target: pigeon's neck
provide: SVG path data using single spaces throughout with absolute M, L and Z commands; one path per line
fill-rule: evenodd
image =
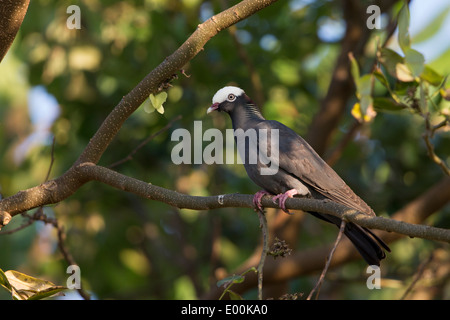
M 253 104 L 248 104 L 242 108 L 237 108 L 232 111 L 230 115 L 234 129 L 238 129 L 240 128 L 244 130 L 248 129 L 248 128 L 253 126 L 254 124 L 265 120 L 257 106 Z

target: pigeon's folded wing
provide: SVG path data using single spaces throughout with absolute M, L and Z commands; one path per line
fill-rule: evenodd
M 280 170 L 283 170 L 296 177 L 302 182 L 327 198 L 331 200 L 369 215 L 375 216 L 373 210 L 360 198 L 355 194 L 339 176 L 314 150 L 306 141 L 291 129 L 279 122 L 271 120 L 266 120 L 257 124 L 257 130 L 266 129 L 271 132 L 275 129 L 278 130 L 278 165 Z M 267 144 L 269 148 L 274 145 L 270 138 L 274 134 L 268 134 L 269 138 Z M 269 150 L 272 154 L 274 150 Z M 270 175 L 266 177 L 270 180 Z

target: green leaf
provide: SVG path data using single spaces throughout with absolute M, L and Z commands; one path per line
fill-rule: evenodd
M 426 95 L 423 82 L 420 82 L 419 87 L 420 108 L 426 108 L 427 106 Z
M 423 55 L 419 52 L 411 48 L 407 48 L 405 51 L 405 64 L 407 65 L 409 70 L 410 70 L 413 77 L 419 77 L 422 73 L 424 69 L 425 63 L 425 59 Z
M 412 39 L 414 43 L 419 43 L 428 40 L 437 34 L 442 28 L 447 19 L 448 15 L 450 11 L 450 6 L 447 7 L 447 8 L 443 10 L 435 17 L 431 19 L 429 24 L 421 29 L 419 33 L 415 34 Z
M 373 109 L 372 95 L 373 79 L 373 74 L 368 74 L 361 76 L 357 62 L 352 53 L 349 53 L 349 57 L 351 64 L 351 72 L 356 85 L 356 96 L 360 101 L 356 103 L 352 109 L 351 114 L 360 122 L 368 122 L 375 117 L 376 113 Z
M 371 96 L 369 95 L 363 95 L 360 101 L 360 105 L 362 114 L 365 115 L 366 115 L 369 109 L 373 104 L 373 100 Z
M 62 286 L 53 286 L 51 287 L 46 289 L 40 290 L 41 291 L 35 293 L 27 299 L 30 300 L 41 300 L 41 299 L 55 295 L 69 288 Z
M 398 22 L 398 41 L 399 45 L 404 53 L 406 53 L 406 48 L 407 50 L 410 46 L 410 36 L 409 32 L 410 16 L 409 8 L 407 3 L 405 2 L 402 8 L 399 13 Z
M 408 107 L 404 105 L 393 100 L 389 98 L 383 97 L 378 97 L 373 99 L 374 108 L 376 111 L 385 112 L 394 112 L 402 110 Z
M 444 77 L 438 73 L 433 69 L 430 67 L 426 65 L 425 65 L 424 69 L 421 75 L 420 76 L 421 79 L 429 83 L 434 86 L 439 86 L 442 82 L 444 79 Z
M 242 283 L 245 279 L 246 278 L 242 275 L 234 275 L 230 276 L 218 281 L 217 284 L 218 287 L 225 286 L 225 287 L 231 284 Z
M 408 95 L 410 91 L 415 91 L 419 84 L 417 82 L 413 82 L 411 83 L 398 81 L 395 85 L 394 93 L 395 92 L 398 96 Z
M 360 73 L 358 64 L 355 58 L 354 57 L 352 52 L 351 52 L 348 54 L 351 65 L 351 73 L 354 81 L 357 86 L 360 77 Z
M 36 278 L 22 273 L 14 270 L 9 270 L 5 272 L 6 273 L 1 272 L 2 284 L 6 289 L 12 293 L 14 299 L 21 300 L 32 300 L 41 299 L 55 294 L 67 289 L 66 287 L 53 285 L 55 284 L 49 281 Z
M 394 64 L 394 65 L 398 63 L 403 63 L 404 61 L 403 57 L 393 50 L 388 48 L 381 48 L 379 57 L 379 61 L 384 65 L 388 65 L 390 61 L 391 62 Z
M 0 285 L 1 285 L 6 289 L 9 291 L 12 291 L 11 286 L 6 275 L 3 271 L 4 270 L 0 269 Z
M 405 82 L 409 82 L 414 81 L 415 78 L 413 77 L 411 72 L 404 62 L 404 58 L 394 51 L 390 49 L 386 48 L 382 48 L 379 57 L 379 61 L 383 64 L 390 75 L 396 78 L 401 81 Z
M 391 89 L 388 81 L 383 72 L 378 68 L 374 70 L 373 73 L 375 77 L 384 87 L 388 89 L 389 92 L 391 92 Z
M 153 108 L 161 114 L 165 113 L 164 112 L 163 104 L 166 102 L 167 98 L 167 92 L 164 92 L 164 91 L 156 95 L 150 94 L 150 96 L 149 96 L 151 104 L 152 104 Z
M 228 292 L 231 300 L 244 300 L 242 296 L 238 294 L 231 290 L 226 291 Z
M 388 80 L 385 75 L 381 70 L 381 69 L 378 68 L 374 70 L 373 73 L 375 77 L 389 92 L 391 96 L 395 101 L 396 102 L 400 102 L 400 100 L 397 95 L 392 89 L 389 84 Z
M 357 62 L 352 53 L 349 53 L 349 58 L 351 62 L 351 71 L 356 87 L 356 94 L 359 99 L 360 99 L 364 96 L 371 95 L 372 89 L 372 85 L 373 81 L 372 74 L 368 74 L 361 76 L 360 77 L 359 67 Z
M 411 82 L 415 80 L 415 78 L 409 68 L 404 64 L 396 64 L 395 69 L 395 75 L 398 80 L 405 82 Z
M 361 97 L 368 96 L 370 96 L 372 91 L 373 81 L 373 75 L 371 74 L 367 74 L 359 78 L 359 80 L 357 86 L 357 88 Z
M 450 72 L 450 63 L 449 65 L 450 57 L 450 48 L 448 48 L 448 49 L 441 53 L 440 56 L 434 59 L 429 64 L 429 66 L 433 68 L 435 70 L 439 70 L 440 75 L 441 74 L 449 74 Z

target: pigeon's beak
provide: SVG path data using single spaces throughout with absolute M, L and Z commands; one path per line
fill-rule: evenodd
M 208 114 L 218 109 L 219 103 L 215 103 L 207 109 L 207 114 Z

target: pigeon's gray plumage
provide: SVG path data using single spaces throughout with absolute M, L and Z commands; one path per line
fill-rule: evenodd
M 255 195 L 254 201 L 256 206 L 261 207 L 260 201 L 262 196 L 267 193 L 275 195 L 274 200 L 279 200 L 280 207 L 287 212 L 285 205 L 286 199 L 295 195 L 311 197 L 317 199 L 328 199 L 371 216 L 375 216 L 373 210 L 360 198 L 355 194 L 339 176 L 313 149 L 306 141 L 291 129 L 279 122 L 271 120 L 265 120 L 259 109 L 245 93 L 241 88 L 228 86 L 219 90 L 213 97 L 213 105 L 206 111 L 209 113 L 215 110 L 226 112 L 230 115 L 235 135 L 239 128 L 246 132 L 253 130 L 257 133 L 257 139 L 252 139 L 250 135 L 246 137 L 243 150 L 238 148 L 248 176 L 259 186 L 264 189 Z M 344 233 L 352 242 L 369 265 L 379 265 L 381 259 L 385 258 L 385 253 L 383 249 L 390 251 L 386 244 L 382 241 L 369 230 L 352 223 L 347 223 L 345 228 Z M 332 215 L 309 212 L 317 217 L 340 227 L 341 219 Z M 263 169 L 274 168 L 278 169 L 271 174 L 263 174 Z M 272 139 L 276 138 L 274 129 L 277 129 L 278 137 L 278 144 L 272 144 Z M 257 161 L 250 162 L 252 153 L 257 154 Z

